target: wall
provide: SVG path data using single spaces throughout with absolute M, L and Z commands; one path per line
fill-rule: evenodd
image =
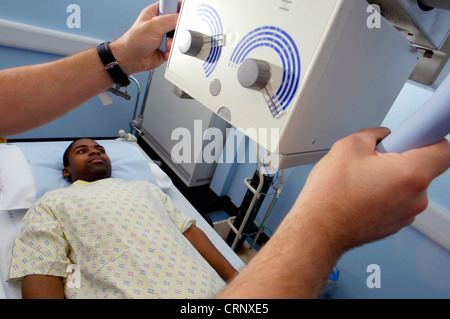
M 114 2 L 103 0 L 92 1 L 88 0 L 47 0 L 43 1 L 27 0 L 0 0 L 0 18 L 39 27 L 105 40 L 112 40 L 117 38 L 129 29 L 143 8 L 156 1 L 140 0 L 125 2 Z M 137 88 L 133 81 L 128 90 L 132 98 L 129 102 L 112 94 L 113 104 L 107 106 L 103 106 L 99 97 L 95 97 L 61 118 L 51 123 L 41 127 L 9 138 L 44 138 L 79 137 L 117 137 L 119 129 L 130 130 L 129 123 L 132 119 L 137 95 Z M 51 61 L 62 57 L 43 53 L 0 46 L 0 69 L 31 64 L 41 63 Z M 71 13 L 66 12 L 68 6 L 73 3 L 79 5 L 81 9 L 81 28 L 68 28 L 66 21 Z M 148 71 L 134 75 L 141 84 L 141 102 L 148 77 Z M 22 94 L 26 94 L 26 88 L 22 88 Z M 44 86 L 43 89 L 51 89 Z
M 412 227 L 407 227 L 395 235 L 378 242 L 372 243 L 349 252 L 342 257 L 338 264 L 341 271 L 341 286 L 335 298 L 450 298 L 450 252 L 437 244 Z M 383 124 L 393 129 L 405 118 L 430 97 L 432 92 L 410 84 L 406 84 Z M 433 181 L 428 192 L 430 200 L 450 212 L 450 171 L 448 171 Z M 369 289 L 365 283 L 369 274 L 365 271 L 369 264 L 379 264 L 381 271 L 381 288 Z
M 340 270 L 340 285 L 335 298 L 450 298 L 450 252 L 437 244 L 412 227 L 407 227 L 391 237 L 352 250 L 343 255 L 337 265 Z M 290 210 L 302 188 L 313 165 L 311 164 L 287 169 L 283 191 L 267 221 L 265 233 L 270 236 Z M 242 182 L 244 178 L 251 177 L 256 168 L 256 164 L 220 164 L 216 171 L 211 187 L 218 195 L 228 195 L 236 206 L 240 205 L 247 188 Z M 382 125 L 389 127 L 393 130 L 411 113 L 430 97 L 433 92 L 407 82 Z M 429 199 L 450 213 L 450 170 L 443 175 L 434 180 L 429 189 Z M 365 283 L 370 274 L 365 271 L 370 264 L 378 264 L 381 269 L 381 288 L 369 289 Z M 264 202 L 255 221 L 261 223 L 272 198 L 268 197 Z

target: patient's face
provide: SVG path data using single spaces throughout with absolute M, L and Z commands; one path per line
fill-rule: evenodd
M 80 139 L 72 144 L 68 152 L 68 159 L 69 165 L 63 169 L 63 175 L 69 177 L 72 182 L 79 180 L 90 182 L 105 178 L 111 177 L 111 163 L 109 158 L 106 153 L 104 148 L 95 141 L 90 139 Z

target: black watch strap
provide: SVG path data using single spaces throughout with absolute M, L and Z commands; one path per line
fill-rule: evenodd
M 130 82 L 127 75 L 123 72 L 112 53 L 109 45 L 109 41 L 102 43 L 97 46 L 97 51 L 100 58 L 104 65 L 106 70 L 109 74 L 115 83 L 122 87 L 129 86 Z

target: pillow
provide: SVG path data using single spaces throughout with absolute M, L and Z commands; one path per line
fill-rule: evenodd
M 31 206 L 35 199 L 35 187 L 31 169 L 20 149 L 12 145 L 0 144 L 0 210 L 14 210 L 27 208 Z
M 62 176 L 63 164 L 62 159 L 64 152 L 71 142 L 32 142 L 30 143 L 16 143 L 17 147 L 21 149 L 26 158 L 30 164 L 36 187 L 36 200 L 47 192 L 52 190 L 69 186 L 70 182 Z M 124 142 L 117 142 L 113 140 L 99 140 L 98 143 L 104 146 L 105 150 L 111 161 L 112 169 L 112 177 L 123 179 L 128 181 L 137 180 L 145 180 L 154 184 L 158 185 L 155 177 L 147 161 L 137 149 L 128 143 Z

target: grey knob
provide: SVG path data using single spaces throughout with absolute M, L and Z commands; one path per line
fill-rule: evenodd
M 205 37 L 202 33 L 194 31 L 188 30 L 182 30 L 178 36 L 178 47 L 180 51 L 184 54 L 196 57 L 201 51 L 203 47 L 204 43 L 204 37 Z
M 269 63 L 261 60 L 253 59 L 249 58 L 244 60 L 241 64 L 238 69 L 238 81 L 243 87 L 256 90 L 260 90 L 266 87 L 271 77 L 270 71 L 270 67 Z

